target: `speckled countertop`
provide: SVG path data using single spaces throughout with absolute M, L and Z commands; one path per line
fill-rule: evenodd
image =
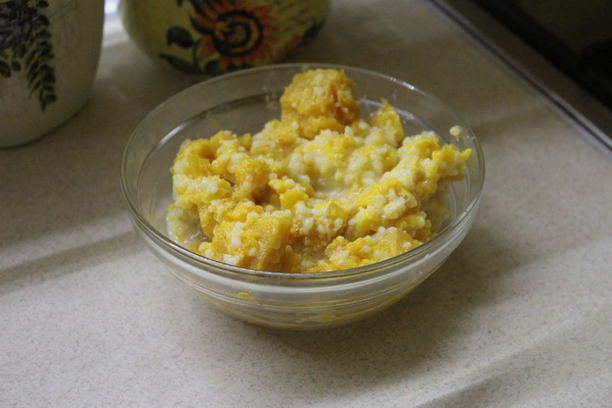
M 87 106 L 67 124 L 38 142 L 16 149 L 0 150 L 0 407 L 171 407 L 209 406 L 292 407 L 308 406 L 395 407 L 612 407 L 612 164 L 543 103 L 542 99 L 421 1 L 336 0 L 327 25 L 316 41 L 298 57 L 300 61 L 321 61 L 361 66 L 403 78 L 443 99 L 470 122 L 483 143 L 487 161 L 487 179 L 479 216 L 469 236 L 441 269 L 398 305 L 362 323 L 326 332 L 282 332 L 258 328 L 227 317 L 210 308 L 167 272 L 133 235 L 118 182 L 120 152 L 131 130 L 154 106 L 191 83 L 151 64 L 119 31 L 107 34 L 95 89 Z

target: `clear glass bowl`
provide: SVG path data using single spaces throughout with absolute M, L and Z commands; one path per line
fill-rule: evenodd
M 179 93 L 156 108 L 140 123 L 131 136 L 123 154 L 121 174 L 122 186 L 136 230 L 153 252 L 170 270 L 174 275 L 222 311 L 251 323 L 278 328 L 303 329 L 330 327 L 356 320 L 381 310 L 400 299 L 434 272 L 445 260 L 463 239 L 474 221 L 484 180 L 484 157 L 479 143 L 467 125 L 442 103 L 407 83 L 394 78 L 357 68 L 320 64 L 285 64 L 242 71 L 208 80 Z M 279 97 L 296 72 L 319 67 L 342 69 L 355 81 L 364 116 L 376 109 L 383 97 L 400 111 L 407 136 L 425 129 L 435 131 L 448 143 L 453 143 L 461 149 L 472 148 L 474 153 L 467 163 L 465 180 L 449 185 L 448 200 L 451 216 L 441 231 L 428 242 L 399 256 L 374 264 L 353 269 L 312 274 L 308 273 L 295 274 L 250 270 L 215 261 L 191 252 L 172 241 L 166 233 L 165 214 L 172 197 L 170 167 L 181 143 L 188 138 L 210 137 L 222 128 L 238 133 L 257 132 L 268 120 L 280 116 Z M 464 128 L 464 136 L 458 140 L 449 135 L 449 129 L 456 124 Z

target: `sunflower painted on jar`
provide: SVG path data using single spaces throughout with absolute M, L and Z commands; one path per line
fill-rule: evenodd
M 177 0 L 173 2 L 152 2 L 145 0 L 124 0 L 121 7 L 125 26 L 131 37 L 147 54 L 166 65 L 188 74 L 218 74 L 226 71 L 279 62 L 292 53 L 314 36 L 320 29 L 329 6 L 329 0 Z
M 251 65 L 257 61 L 272 57 L 272 45 L 277 29 L 274 24 L 271 5 L 257 6 L 246 0 L 238 0 L 234 2 L 227 0 L 209 1 L 201 8 L 202 13 L 197 13 L 197 21 L 193 22 L 194 28 L 203 35 L 200 42 L 203 48 L 203 53 L 211 55 L 218 53 L 219 57 L 219 65 L 222 69 L 230 66 L 241 67 L 245 65 Z

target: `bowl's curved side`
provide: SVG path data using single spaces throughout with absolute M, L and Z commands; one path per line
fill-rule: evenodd
M 443 262 L 462 240 L 474 221 L 484 180 L 484 159 L 481 147 L 470 128 L 441 102 L 405 82 L 363 69 L 323 64 L 285 64 L 237 72 L 203 82 L 181 92 L 160 105 L 145 118 L 130 137 L 122 158 L 122 187 L 136 229 L 156 255 L 167 265 L 174 274 L 216 305 L 222 305 L 226 312 L 240 316 L 257 324 L 290 327 L 305 325 L 333 325 L 365 315 L 372 309 L 377 309 L 391 298 L 398 298 L 419 284 Z M 406 125 L 431 129 L 462 149 L 471 148 L 474 153 L 467 164 L 465 180 L 453 190 L 457 208 L 455 218 L 430 241 L 406 253 L 379 263 L 349 270 L 307 274 L 294 274 L 249 270 L 208 259 L 189 251 L 172 241 L 164 232 L 163 216 L 171 193 L 170 179 L 168 171 L 179 144 L 188 137 L 205 137 L 223 127 L 259 125 L 278 112 L 278 98 L 295 73 L 318 67 L 342 69 L 358 84 L 358 95 L 374 103 L 384 97 L 405 113 Z M 453 125 L 462 125 L 465 134 L 460 139 L 444 136 Z

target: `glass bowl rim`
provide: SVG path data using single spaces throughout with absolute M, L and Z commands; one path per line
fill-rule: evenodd
M 178 92 L 158 105 L 141 120 L 132 132 L 123 150 L 121 161 L 121 188 L 130 212 L 137 226 L 158 244 L 176 255 L 186 258 L 198 267 L 198 272 L 203 272 L 216 274 L 216 269 L 246 277 L 258 277 L 302 280 L 353 277 L 379 270 L 383 270 L 399 263 L 403 264 L 413 259 L 426 256 L 431 249 L 442 246 L 477 206 L 483 189 L 485 174 L 484 154 L 480 143 L 471 129 L 454 110 L 437 98 L 407 82 L 388 75 L 362 68 L 344 65 L 323 63 L 284 63 L 251 68 L 228 73 L 202 81 Z M 463 138 L 467 138 L 472 142 L 477 164 L 477 171 L 475 179 L 469 183 L 474 189 L 469 202 L 457 217 L 429 240 L 415 248 L 394 257 L 370 264 L 353 268 L 323 272 L 302 272 L 298 273 L 269 271 L 246 268 L 224 263 L 195 253 L 181 246 L 149 223 L 141 213 L 136 204 L 136 191 L 132 191 L 127 180 L 127 162 L 131 148 L 138 136 L 142 124 L 155 117 L 159 112 L 195 89 L 218 82 L 231 80 L 235 77 L 252 74 L 263 71 L 283 70 L 287 69 L 297 71 L 318 68 L 351 71 L 394 83 L 398 86 L 406 88 L 435 104 L 453 118 L 457 124 L 463 128 Z M 150 150 L 143 162 L 144 164 L 153 150 Z M 166 134 L 160 141 L 168 137 Z

